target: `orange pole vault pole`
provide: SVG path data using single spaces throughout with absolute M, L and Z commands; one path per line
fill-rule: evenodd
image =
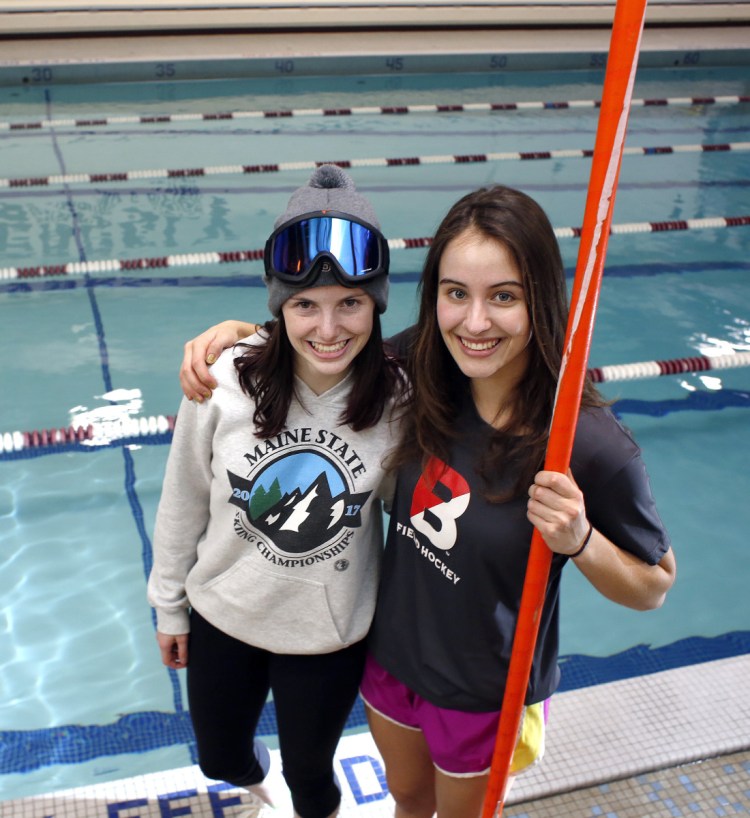
M 617 0 L 616 4 L 596 138 L 562 361 L 544 468 L 563 473 L 568 470 L 579 412 L 618 180 L 645 15 L 646 0 Z M 533 535 L 486 796 L 481 818 L 499 818 L 502 814 L 505 792 L 522 715 L 549 575 L 552 554 L 536 528 Z

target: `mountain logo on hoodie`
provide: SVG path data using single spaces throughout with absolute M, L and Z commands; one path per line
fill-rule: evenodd
M 316 451 L 297 450 L 277 458 L 250 480 L 227 471 L 233 492 L 228 501 L 242 509 L 249 524 L 273 543 L 278 550 L 290 554 L 299 554 L 312 551 L 335 540 L 343 529 L 360 527 L 361 523 L 361 510 L 372 492 L 351 493 L 343 475 L 335 463 Z

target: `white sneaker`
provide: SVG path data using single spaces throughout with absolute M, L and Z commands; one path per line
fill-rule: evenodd
M 235 815 L 234 818 L 273 818 L 282 814 L 279 811 L 272 807 L 260 798 L 251 792 L 247 792 L 246 798 L 247 802 L 243 807 L 240 812 Z

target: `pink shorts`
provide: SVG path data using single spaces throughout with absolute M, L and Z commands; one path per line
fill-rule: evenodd
M 446 775 L 464 777 L 484 775 L 489 772 L 495 745 L 500 712 L 469 712 L 438 707 L 419 696 L 390 674 L 368 654 L 360 692 L 367 706 L 384 718 L 404 728 L 422 731 L 435 767 Z M 522 724 L 521 735 L 514 756 L 512 771 L 516 773 L 540 760 L 544 751 L 544 726 L 547 720 L 549 700 L 525 708 L 524 722 L 528 721 L 528 725 Z

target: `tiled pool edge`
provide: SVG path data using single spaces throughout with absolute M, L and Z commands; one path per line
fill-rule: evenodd
M 750 748 L 750 701 L 747 696 L 747 680 L 750 676 L 750 654 L 660 672 L 558 694 L 553 696 L 545 760 L 517 782 L 510 801 L 522 800 L 584 787 Z
M 507 804 L 511 805 L 735 752 L 750 747 L 750 704 L 744 692 L 750 668 L 749 654 L 560 693 L 553 697 L 546 756 L 542 764 L 517 780 Z M 161 814 L 190 815 L 199 818 L 231 818 L 240 803 L 237 792 L 204 780 L 195 766 L 0 803 L 0 818 L 127 818 L 143 814 L 139 809 L 158 802 Z M 340 816 L 385 816 L 393 813 L 391 801 L 385 794 L 380 760 L 368 733 L 345 736 L 336 757 L 345 795 Z

